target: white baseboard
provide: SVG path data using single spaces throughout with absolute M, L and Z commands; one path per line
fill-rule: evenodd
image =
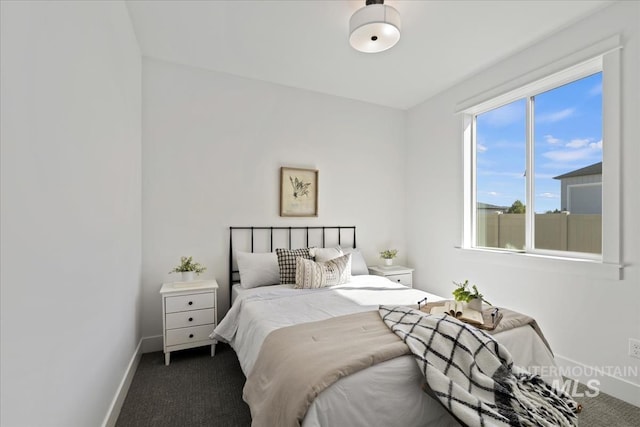
M 115 427 L 119 415 L 133 378 L 139 364 L 142 354 L 141 349 L 142 341 L 141 339 L 136 348 L 114 397 L 112 401 L 106 416 L 102 424 L 102 427 Z
M 110 406 L 106 416 L 101 427 L 113 427 L 115 426 L 123 404 L 135 373 L 139 364 L 143 353 L 155 352 L 163 350 L 163 338 L 161 334 L 160 336 L 144 337 L 140 340 L 136 348 Z
M 163 336 L 158 334 L 157 336 L 143 337 L 141 341 L 142 343 L 142 353 L 147 353 L 159 351 L 163 351 Z
M 601 391 L 633 405 L 640 407 L 640 384 L 633 383 L 623 378 L 612 375 L 596 367 L 589 366 L 562 356 L 556 355 L 555 360 L 563 375 L 586 385 L 594 381 L 598 381 L 597 388 Z M 639 368 L 632 366 L 622 367 L 619 370 L 623 371 L 627 369 L 637 372 Z

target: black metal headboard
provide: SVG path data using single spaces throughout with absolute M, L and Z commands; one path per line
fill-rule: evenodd
M 304 243 L 295 247 L 307 247 L 314 246 L 323 248 L 327 245 L 341 245 L 344 240 L 355 249 L 356 245 L 356 226 L 303 226 L 281 227 L 230 227 L 229 258 L 229 289 L 230 307 L 232 296 L 232 285 L 240 282 L 239 275 L 239 271 L 234 268 L 234 232 L 237 239 L 239 233 L 244 233 L 246 239 L 251 241 L 246 248 L 243 245 L 241 250 L 253 253 L 256 245 L 256 231 L 260 231 L 263 239 L 268 239 L 268 252 L 274 252 L 274 232 L 279 242 L 284 242 L 284 244 L 278 244 L 278 247 L 283 247 L 287 249 L 293 249 L 292 244 L 293 241 Z M 351 239 L 343 239 L 342 233 L 351 229 Z M 258 252 L 264 252 L 267 248 L 266 241 L 262 241 L 257 244 L 265 250 Z M 309 231 L 312 230 L 311 237 Z

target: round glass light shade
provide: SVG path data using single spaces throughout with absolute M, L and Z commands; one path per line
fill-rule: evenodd
M 382 4 L 371 4 L 360 9 L 353 14 L 350 20 L 350 43 L 353 48 L 361 52 L 372 53 L 380 52 L 388 49 L 394 46 L 400 40 L 400 16 L 397 10 L 393 7 Z

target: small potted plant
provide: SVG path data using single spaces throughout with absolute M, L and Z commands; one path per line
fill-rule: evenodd
M 380 257 L 385 260 L 384 261 L 386 266 L 391 266 L 393 263 L 393 259 L 397 256 L 398 250 L 394 249 L 389 249 L 381 252 L 380 253 Z
M 483 310 L 482 309 L 482 303 L 483 301 L 490 305 L 493 305 L 482 297 L 483 296 L 479 291 L 476 285 L 472 285 L 470 290 L 468 280 L 466 280 L 461 283 L 453 282 L 456 288 L 452 293 L 456 301 L 466 302 L 469 308 L 479 311 Z
M 168 273 L 182 273 L 182 281 L 192 281 L 194 278 L 194 273 L 198 275 L 205 271 L 206 267 L 203 266 L 199 263 L 193 261 L 192 256 L 187 257 L 183 256 L 180 260 L 180 264 Z

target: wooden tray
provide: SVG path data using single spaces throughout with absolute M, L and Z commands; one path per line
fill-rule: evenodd
M 467 322 L 464 322 L 483 330 L 492 331 L 497 327 L 501 320 L 503 316 L 502 312 L 498 311 L 497 315 L 494 320 L 491 315 L 496 307 L 492 307 L 482 311 L 483 318 L 484 324 L 480 325 Z M 446 301 L 439 301 L 437 302 L 428 303 L 425 305 L 420 307 L 420 310 L 429 314 L 432 307 L 443 306 Z M 459 320 L 463 321 L 465 320 L 459 319 Z

